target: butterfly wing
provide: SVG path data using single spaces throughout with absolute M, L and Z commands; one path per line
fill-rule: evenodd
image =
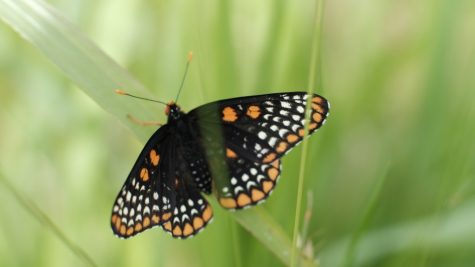
M 238 209 L 262 202 L 273 189 L 280 174 L 280 158 L 301 142 L 305 133 L 305 110 L 307 98 L 311 96 L 311 110 L 309 126 L 309 134 L 313 133 L 324 123 L 329 111 L 329 105 L 326 99 L 318 95 L 309 95 L 304 92 L 292 92 L 236 98 L 213 102 L 199 107 L 189 112 L 188 116 L 194 119 L 197 126 L 201 131 L 201 136 L 208 159 L 216 158 L 216 153 L 225 159 L 220 165 L 227 165 L 217 172 L 212 172 L 220 204 L 225 208 Z M 211 169 L 216 169 L 215 165 Z
M 111 225 L 114 233 L 118 236 L 123 238 L 127 238 L 147 229 L 161 224 L 170 219 L 172 207 L 175 197 L 172 187 L 168 181 L 168 175 L 172 170 L 168 160 L 171 156 L 172 151 L 168 144 L 171 137 L 169 133 L 170 128 L 166 125 L 157 130 L 144 147 L 117 197 L 113 206 L 113 210 L 111 220 Z

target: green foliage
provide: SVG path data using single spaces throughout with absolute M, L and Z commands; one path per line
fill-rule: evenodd
M 0 66 L 0 213 L 0 266 L 82 266 L 91 259 L 99 266 L 274 266 L 289 265 L 302 149 L 298 147 L 284 159 L 282 177 L 274 193 L 262 206 L 236 213 L 225 211 L 215 204 L 215 221 L 196 237 L 185 241 L 175 240 L 156 228 L 126 241 L 115 238 L 109 228 L 111 205 L 143 144 L 155 129 L 132 125 L 126 118 L 127 113 L 144 120 L 165 121 L 162 106 L 115 95 L 112 90 L 119 88 L 140 95 L 166 101 L 174 98 L 183 73 L 187 52 L 193 50 L 195 57 L 179 101 L 184 111 L 216 99 L 253 94 L 307 89 L 309 80 L 316 79 L 315 89 L 330 100 L 332 108 L 327 124 L 308 141 L 303 173 L 303 195 L 310 190 L 314 198 L 310 218 L 297 218 L 308 224 L 296 240 L 307 240 L 301 253 L 315 256 L 321 266 L 467 266 L 475 262 L 475 169 L 474 124 L 475 70 L 475 2 L 467 0 L 375 1 L 325 1 L 321 38 L 321 68 L 309 75 L 315 27 L 315 1 L 109 1 L 50 1 L 51 8 L 36 0 L 0 0 Z M 307 257 L 299 254 L 299 263 L 313 264 Z

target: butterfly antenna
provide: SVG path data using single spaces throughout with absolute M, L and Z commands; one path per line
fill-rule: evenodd
M 190 63 L 192 61 L 193 55 L 192 51 L 191 50 L 188 54 L 187 62 L 184 75 L 179 89 L 175 101 L 176 103 L 183 87 L 184 83 L 185 80 L 187 75 Z
M 145 100 L 158 103 L 165 105 L 167 105 L 167 103 L 161 101 L 145 98 L 133 95 L 126 92 L 122 90 L 118 89 L 116 89 L 115 92 L 116 94 L 129 96 L 135 98 L 143 100 Z

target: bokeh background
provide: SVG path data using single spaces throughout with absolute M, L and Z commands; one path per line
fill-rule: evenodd
M 307 240 L 306 253 L 315 255 L 322 266 L 472 266 L 475 262 L 475 2 L 467 0 L 376 1 L 332 0 L 324 3 L 320 67 L 315 75 L 318 81 L 315 90 L 330 100 L 333 109 L 326 125 L 308 141 L 303 208 L 311 212 L 300 238 Z M 0 22 L 0 174 L 29 200 L 37 205 L 60 230 L 100 266 L 283 266 L 276 256 L 244 229 L 223 209 L 215 207 L 215 221 L 196 237 L 185 241 L 174 240 L 159 229 L 151 230 L 126 241 L 116 238 L 108 227 L 112 204 L 143 144 L 115 115 L 108 113 L 73 83 L 41 52 L 22 38 L 5 23 Z M 156 99 L 167 101 L 175 97 L 184 69 L 187 51 L 194 50 L 195 57 L 179 101 L 183 109 L 188 110 L 212 100 L 246 95 L 307 89 L 313 35 L 315 31 L 315 1 L 216 1 L 125 1 L 89 0 L 78 1 L 50 0 L 50 4 L 145 86 Z M 0 183 L 0 266 L 81 266 L 85 263 L 55 235 L 49 226 L 38 221 L 4 183 Z M 293 227 L 301 146 L 283 159 L 283 173 L 278 186 L 263 207 L 291 238 Z M 143 120 L 165 120 L 164 114 L 149 113 Z

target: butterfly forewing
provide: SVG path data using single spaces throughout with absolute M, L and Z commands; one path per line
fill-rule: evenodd
M 189 113 L 198 116 L 202 128 L 208 128 L 212 125 L 218 123 L 222 124 L 225 145 L 230 146 L 242 154 L 248 154 L 248 157 L 256 157 L 261 163 L 270 163 L 284 155 L 292 148 L 301 141 L 304 135 L 305 113 L 306 102 L 309 95 L 303 92 L 293 92 L 236 98 L 214 102 L 197 108 Z M 328 101 L 317 94 L 311 96 L 311 110 L 309 126 L 309 134 L 313 133 L 325 122 L 329 109 Z
M 127 238 L 154 226 L 159 225 L 171 217 L 171 203 L 174 198 L 174 193 L 166 182 L 165 174 L 169 171 L 167 168 L 168 147 L 167 139 L 169 138 L 167 133 L 168 127 L 164 126 L 157 131 L 150 139 L 141 153 L 126 181 L 118 195 L 114 204 L 111 220 L 111 225 L 114 233 L 120 237 Z

